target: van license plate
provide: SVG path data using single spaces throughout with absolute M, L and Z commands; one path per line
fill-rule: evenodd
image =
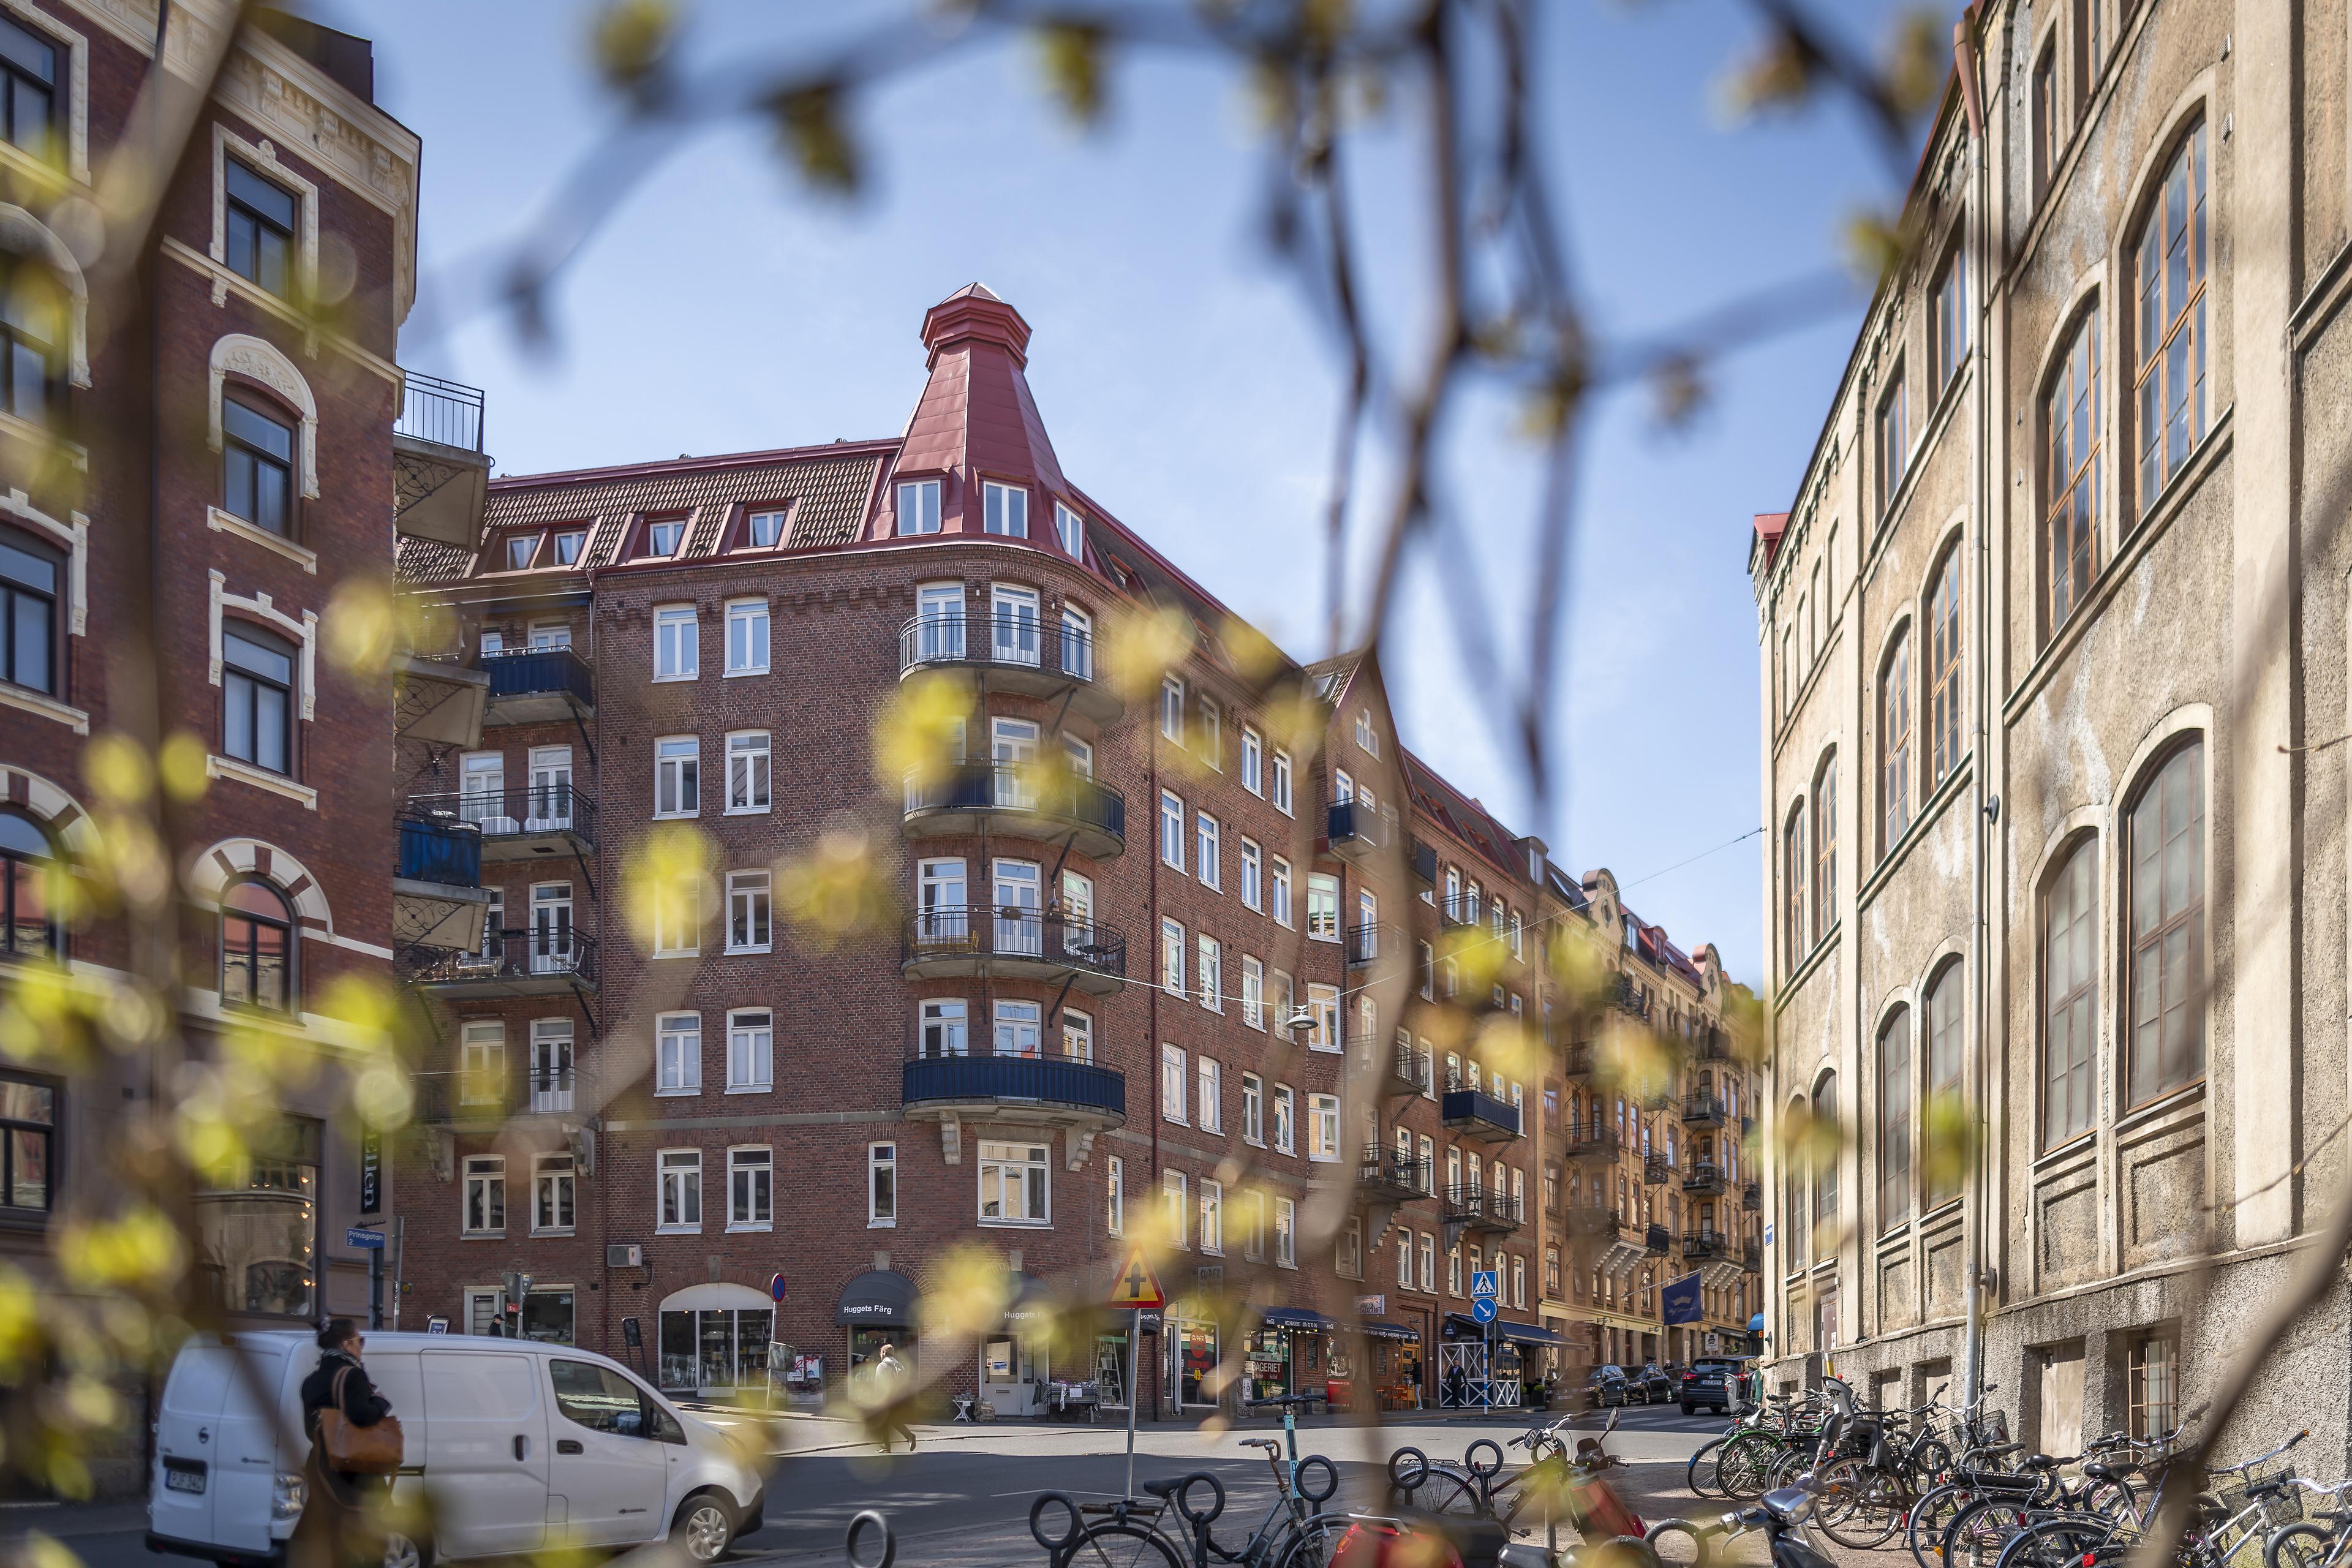
M 174 1462 L 166 1460 L 165 1489 L 174 1491 L 199 1494 L 205 1492 L 206 1482 L 206 1472 L 202 1463 Z

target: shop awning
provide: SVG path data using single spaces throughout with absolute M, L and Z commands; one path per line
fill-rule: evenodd
M 907 1329 L 914 1327 L 915 1288 L 911 1280 L 896 1270 L 869 1270 L 852 1279 L 844 1288 L 837 1303 L 836 1322 L 843 1325 Z
M 1266 1327 L 1311 1331 L 1327 1331 L 1336 1326 L 1333 1320 L 1314 1310 L 1285 1307 L 1272 1307 L 1265 1310 L 1262 1321 Z
M 1364 1336 L 1412 1342 L 1418 1342 L 1421 1337 L 1419 1330 L 1382 1320 L 1365 1320 L 1356 1326 Z
M 1496 1338 L 1515 1343 L 1536 1345 L 1563 1345 L 1567 1342 L 1556 1331 L 1533 1324 L 1499 1321 L 1493 1325 Z M 1487 1328 L 1465 1313 L 1447 1313 L 1445 1322 L 1446 1330 L 1457 1337 L 1484 1338 Z

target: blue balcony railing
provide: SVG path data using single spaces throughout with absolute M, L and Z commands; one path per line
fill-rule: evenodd
M 908 1105 L 946 1101 L 1012 1101 L 1075 1108 L 1125 1118 L 1125 1079 L 1118 1070 L 1066 1058 L 1012 1056 L 950 1056 L 910 1059 L 902 1065 L 902 1100 Z
M 1446 1091 L 1441 1102 L 1442 1119 L 1447 1125 L 1490 1131 L 1507 1137 L 1518 1137 L 1521 1130 L 1521 1111 L 1506 1101 L 1476 1089 L 1456 1089 Z
M 404 879 L 469 889 L 480 886 L 481 836 L 472 827 L 425 820 L 404 819 L 400 821 L 396 876 Z
M 593 705 L 593 676 L 587 665 L 569 647 L 523 649 L 484 655 L 480 667 L 490 676 L 490 700 L 546 695 L 567 695 L 584 706 Z

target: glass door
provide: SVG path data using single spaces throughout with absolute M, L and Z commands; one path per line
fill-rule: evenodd
M 530 970 L 532 973 L 566 973 L 573 968 L 572 884 L 564 882 L 536 885 L 531 890 L 532 909 Z
M 503 754 L 492 752 L 469 755 L 461 760 L 459 813 L 460 820 L 480 826 L 486 833 L 501 831 L 498 819 L 501 816 L 503 787 Z
M 572 826 L 572 763 L 571 748 L 567 745 L 532 748 L 529 756 L 530 776 L 526 831 L 541 832 L 566 830 Z
M 964 593 L 961 584 L 922 587 L 919 592 L 919 615 L 916 642 L 916 662 L 961 661 L 964 655 Z
M 1025 810 L 1036 809 L 1037 793 L 1031 776 L 1038 753 L 1039 727 L 1034 721 L 996 717 L 991 723 L 992 761 L 994 765 L 994 804 L 1001 807 Z
M 532 1110 L 537 1114 L 558 1114 L 571 1111 L 573 1107 L 573 1038 L 572 1024 L 568 1019 L 536 1019 L 531 1026 Z
M 1040 909 L 1040 867 L 1034 862 L 1002 859 L 993 862 L 996 953 L 1034 957 L 1042 955 Z
M 1040 663 L 1039 599 L 1035 591 L 998 584 L 992 589 L 993 639 L 992 657 L 994 662 L 1035 667 Z

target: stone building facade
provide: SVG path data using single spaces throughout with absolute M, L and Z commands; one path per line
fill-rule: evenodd
M 1758 518 L 1749 562 L 1759 609 L 1772 969 L 1768 1147 L 1790 1151 L 1769 1188 L 1773 1375 L 1789 1384 L 1823 1364 L 1879 1393 L 1917 1397 L 1967 1365 L 1973 1300 L 1985 1378 L 2034 1447 L 2068 1452 L 2080 1433 L 2164 1427 L 2203 1395 L 2346 1185 L 2345 752 L 2345 437 L 2328 389 L 2343 373 L 2347 203 L 2345 5 L 1999 3 L 1974 7 L 1908 204 L 1915 258 L 1878 291 L 1790 510 Z M 2317 1411 L 2295 1391 L 2345 1385 L 2347 1304 L 2339 1283 L 2257 1393 L 2256 1416 L 2346 1439 L 2340 1399 Z

